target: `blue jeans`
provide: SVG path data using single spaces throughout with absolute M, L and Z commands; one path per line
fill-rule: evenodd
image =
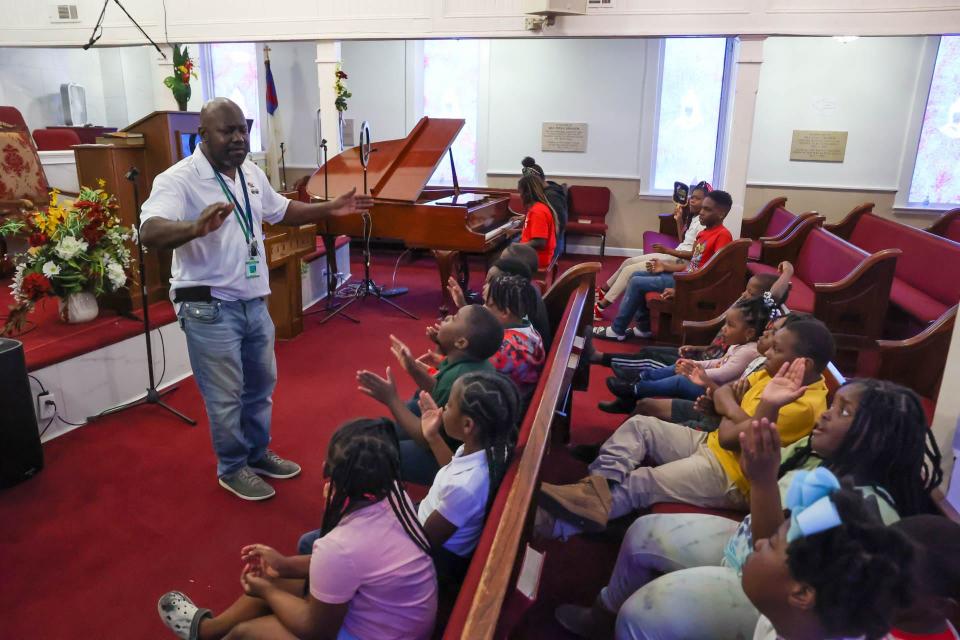
M 671 273 L 652 274 L 640 272 L 632 276 L 620 305 L 618 314 L 612 324 L 612 328 L 617 334 L 622 335 L 626 333 L 632 318 L 636 317 L 637 327 L 647 332 L 650 328 L 649 313 L 644 295 L 649 292 L 660 292 L 675 285 L 674 278 Z
M 179 311 L 180 324 L 185 333 L 191 366 L 205 403 L 217 465 L 218 476 L 226 475 L 262 458 L 269 442 L 272 410 L 272 394 L 276 384 L 277 374 L 274 346 L 274 326 L 265 300 L 260 298 L 247 301 L 184 302 Z
M 643 372 L 640 378 L 634 385 L 634 392 L 637 399 L 652 397 L 665 397 L 694 400 L 704 393 L 704 387 L 694 383 L 684 376 L 676 374 L 674 366 L 665 366 Z

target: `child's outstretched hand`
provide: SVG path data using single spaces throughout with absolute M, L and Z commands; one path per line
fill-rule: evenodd
M 443 360 L 443 356 L 432 350 L 429 350 L 423 354 L 416 361 L 429 367 L 439 367 Z
M 751 386 L 747 378 L 741 378 L 732 383 L 732 390 L 737 403 L 742 403 L 744 396 Z
M 385 405 L 389 405 L 397 396 L 397 391 L 390 367 L 386 368 L 386 378 L 381 377 L 371 371 L 363 370 L 357 372 L 357 380 L 359 390 Z
M 712 390 L 708 388 L 705 394 L 698 397 L 694 402 L 694 409 L 699 412 L 705 415 L 717 415 L 714 404 L 712 394 Z
M 802 382 L 805 371 L 805 358 L 795 358 L 792 362 L 783 364 L 781 368 L 765 387 L 761 394 L 761 401 L 773 406 L 782 407 L 795 401 L 803 395 L 807 388 Z
M 654 258 L 646 262 L 645 266 L 647 273 L 657 274 L 662 273 L 664 269 L 661 259 Z
M 456 278 L 452 276 L 448 277 L 447 290 L 454 304 L 457 308 L 466 306 L 467 302 L 462 288 Z
M 245 594 L 252 597 L 262 598 L 273 586 L 269 579 L 265 577 L 259 568 L 250 564 L 246 564 L 243 569 L 240 580 Z
M 434 324 L 426 327 L 426 336 L 434 343 L 438 343 L 438 335 L 440 327 L 439 322 Z
M 259 544 L 247 545 L 241 549 L 241 560 L 246 564 L 252 567 L 256 567 L 266 576 L 272 578 L 278 578 L 283 576 L 285 566 L 286 558 L 274 549 L 265 545 Z
M 675 297 L 675 288 L 665 288 L 661 293 L 661 299 L 666 300 L 671 299 Z
M 425 391 L 421 391 L 418 400 L 418 404 L 421 414 L 421 429 L 425 440 L 430 441 L 439 436 L 442 425 L 442 410 L 436 403 L 430 394 Z
M 684 376 L 694 383 L 705 387 L 709 386 L 709 381 L 704 368 L 700 363 L 686 359 L 681 359 L 677 361 L 676 369 L 677 373 Z
M 391 344 L 391 351 L 403 369 L 409 373 L 413 370 L 416 365 L 416 361 L 407 345 L 391 334 L 390 336 Z
M 778 269 L 779 273 L 787 275 L 787 277 L 792 277 L 794 273 L 794 266 L 788 261 L 783 261 L 778 265 Z
M 740 450 L 740 465 L 744 474 L 751 483 L 776 484 L 781 460 L 781 440 L 776 425 L 764 418 L 759 421 L 752 420 L 746 431 L 739 433 Z

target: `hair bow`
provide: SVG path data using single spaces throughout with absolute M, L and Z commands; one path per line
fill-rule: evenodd
M 765 307 L 768 311 L 770 321 L 778 319 L 782 314 L 782 310 L 780 306 L 773 297 L 772 293 L 769 291 L 765 291 L 762 296 L 762 300 Z
M 826 468 L 819 467 L 811 471 L 798 471 L 786 494 L 786 507 L 791 511 L 791 521 L 786 540 L 791 543 L 798 538 L 808 536 L 834 528 L 842 524 L 840 516 L 829 495 L 840 489 L 840 484 L 835 475 Z

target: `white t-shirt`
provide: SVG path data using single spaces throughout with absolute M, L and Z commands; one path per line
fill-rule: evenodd
M 239 180 L 241 171 L 246 182 L 258 251 L 258 277 L 246 278 L 245 264 L 249 256 L 248 246 L 235 210 L 218 230 L 176 248 L 173 253 L 171 285 L 171 299 L 176 288 L 206 285 L 211 287 L 213 296 L 224 301 L 247 300 L 268 295 L 270 290 L 262 232 L 263 221 L 274 224 L 282 220 L 290 201 L 275 192 L 261 169 L 247 159 L 238 171 L 235 180 L 224 174 L 223 179 L 240 204 L 246 207 L 242 185 Z M 193 154 L 185 158 L 156 177 L 149 197 L 142 207 L 141 224 L 154 217 L 175 221 L 195 221 L 208 205 L 230 201 L 221 188 L 211 165 L 201 150 L 202 144 L 197 146 Z
M 676 248 L 676 250 L 683 251 L 693 251 L 697 235 L 705 228 L 701 222 L 699 215 L 695 215 L 692 219 L 685 233 L 682 241 Z
M 433 512 L 437 511 L 458 529 L 445 543 L 444 548 L 460 557 L 467 557 L 472 553 L 482 532 L 489 492 L 489 475 L 486 452 L 482 450 L 464 456 L 462 444 L 455 453 L 451 462 L 439 470 L 427 495 L 418 507 L 418 518 L 423 525 Z

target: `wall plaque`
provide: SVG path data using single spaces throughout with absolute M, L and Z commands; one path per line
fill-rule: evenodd
M 556 152 L 587 152 L 587 123 L 543 122 L 542 127 L 542 135 L 541 150 Z
M 793 130 L 790 154 L 790 161 L 833 162 L 844 162 L 848 131 L 821 131 Z

